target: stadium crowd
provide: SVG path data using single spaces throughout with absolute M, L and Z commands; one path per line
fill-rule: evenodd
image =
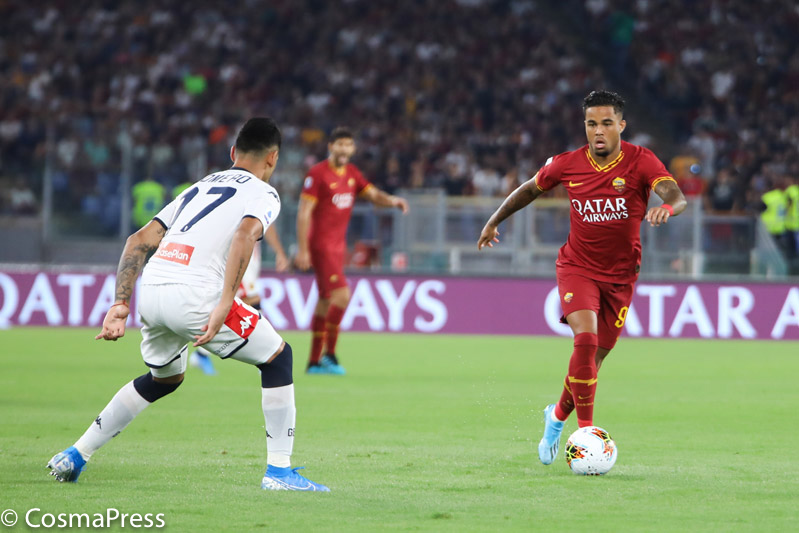
M 216 1 L 170 2 L 166 0 L 52 1 L 46 9 L 18 0 L 0 3 L 0 174 L 3 210 L 31 211 L 29 191 L 12 203 L 10 189 L 39 192 L 49 130 L 55 193 L 68 209 L 111 214 L 119 209 L 118 177 L 125 163 L 135 180 L 151 177 L 170 188 L 225 162 L 232 133 L 247 115 L 269 114 L 283 126 L 286 140 L 276 183 L 283 193 L 295 196 L 306 168 L 325 155 L 325 134 L 337 124 L 347 124 L 359 131 L 359 166 L 383 189 L 442 187 L 448 194 L 503 196 L 553 154 L 584 144 L 580 100 L 591 88 L 608 87 L 624 93 L 630 103 L 628 140 L 653 146 L 694 195 L 705 194 L 707 205 L 718 211 L 761 210 L 761 195 L 799 172 L 799 47 L 792 36 L 799 23 L 799 9 L 790 1 L 571 0 L 554 4 L 529 0 L 421 0 L 416 2 L 291 0 L 238 0 L 222 6 Z

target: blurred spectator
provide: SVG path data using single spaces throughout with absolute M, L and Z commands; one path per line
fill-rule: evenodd
M 679 185 L 685 196 L 689 198 L 694 197 L 701 197 L 705 189 L 705 181 L 698 175 L 701 168 L 698 158 L 691 154 L 684 154 L 680 153 L 671 159 L 669 168 Z
M 32 215 L 38 212 L 37 200 L 34 193 L 24 178 L 19 177 L 14 181 L 14 185 L 9 189 L 8 193 L 9 213 L 16 215 Z
M 272 114 L 288 134 L 285 149 L 304 152 L 294 159 L 309 162 L 325 157 L 325 133 L 337 124 L 348 124 L 359 133 L 359 155 L 375 166 L 371 179 L 384 188 L 445 186 L 449 194 L 470 194 L 471 163 L 484 153 L 507 153 L 508 162 L 487 164 L 475 185 L 479 194 L 496 194 L 494 174 L 517 166 L 526 180 L 549 156 L 585 143 L 579 99 L 595 87 L 620 90 L 630 103 L 626 117 L 640 139 L 651 138 L 664 147 L 663 155 L 696 152 L 703 177 L 710 179 L 717 168 L 733 168 L 745 197 L 759 200 L 763 165 L 777 165 L 782 173 L 799 161 L 799 11 L 793 1 L 565 0 L 556 3 L 527 0 L 449 0 L 320 2 L 316 0 L 231 1 L 222 6 L 216 1 L 121 0 L 114 2 L 49 2 L 40 10 L 21 0 L 0 2 L 0 103 L 0 158 L 4 172 L 41 176 L 45 131 L 53 128 L 56 192 L 78 187 L 69 204 L 80 205 L 82 190 L 94 190 L 94 174 L 130 155 L 134 180 L 150 175 L 171 186 L 205 175 L 209 165 L 220 165 L 232 133 L 250 114 Z M 281 193 L 296 195 L 305 170 L 297 163 L 276 176 Z M 584 43 L 607 43 L 607 61 Z M 696 171 L 681 178 L 693 183 Z
M 785 193 L 788 203 L 786 210 L 785 222 L 786 230 L 789 239 L 793 241 L 792 246 L 794 253 L 794 259 L 799 255 L 799 176 L 790 177 L 786 175 L 785 180 L 786 186 Z
M 486 163 L 477 169 L 474 173 L 472 179 L 472 184 L 476 195 L 488 197 L 499 196 L 502 192 L 502 180 L 498 171 L 494 168 L 493 161 L 493 157 L 486 157 Z
M 789 205 L 789 201 L 786 189 L 788 185 L 787 180 L 780 179 L 776 182 L 776 186 L 762 195 L 762 202 L 764 206 L 764 210 L 761 214 L 761 219 L 766 228 L 783 251 L 788 258 L 792 259 L 796 250 L 796 244 L 795 239 L 792 234 L 787 231 L 786 222 L 786 218 Z
M 734 176 L 729 169 L 725 168 L 720 170 L 717 176 L 709 185 L 705 199 L 705 206 L 708 211 L 719 213 L 727 213 L 739 210 L 739 187 Z
M 132 191 L 133 208 L 132 211 L 132 222 L 136 228 L 140 228 L 149 223 L 165 204 L 165 197 L 166 191 L 163 185 L 152 179 L 148 178 L 139 182 L 133 186 Z

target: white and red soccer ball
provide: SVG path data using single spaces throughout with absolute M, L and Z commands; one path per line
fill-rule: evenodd
M 602 475 L 610 471 L 616 461 L 618 453 L 616 444 L 606 430 L 596 426 L 587 426 L 579 429 L 570 436 L 565 446 L 565 456 L 571 470 L 577 475 Z

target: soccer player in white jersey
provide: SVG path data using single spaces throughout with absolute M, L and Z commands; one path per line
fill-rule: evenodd
M 261 296 L 257 289 L 257 280 L 260 272 L 261 262 L 261 247 L 256 243 L 248 266 L 244 274 L 236 296 L 259 312 L 261 308 Z M 280 272 L 287 271 L 290 263 L 274 225 L 270 225 L 265 235 L 264 239 L 274 251 L 276 256 L 275 265 L 275 271 Z M 200 368 L 205 375 L 215 375 L 216 371 L 210 357 L 213 354 L 203 347 L 198 347 L 190 356 L 189 361 L 191 366 Z
M 255 246 L 281 211 L 278 193 L 267 183 L 277 164 L 281 133 L 271 118 L 252 118 L 242 128 L 231 151 L 232 169 L 208 175 L 169 203 L 151 222 L 128 238 L 119 263 L 116 282 L 116 300 L 107 313 L 98 339 L 115 341 L 124 335 L 129 311 L 128 303 L 137 278 L 144 265 L 138 305 L 143 324 L 141 350 L 149 372 L 124 385 L 75 444 L 52 458 L 48 464 L 58 481 L 76 482 L 91 455 L 123 430 L 147 406 L 178 388 L 186 371 L 188 342 L 207 348 L 222 358 L 231 358 L 257 366 L 262 375 L 262 406 L 266 422 L 267 468 L 260 487 L 275 490 L 329 491 L 327 487 L 310 481 L 291 468 L 290 457 L 292 453 L 296 413 L 292 369 L 292 350 L 266 319 L 235 296 Z M 154 255 L 144 267 L 148 254 Z

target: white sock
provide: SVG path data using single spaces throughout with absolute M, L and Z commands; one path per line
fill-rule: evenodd
M 122 387 L 111 400 L 74 446 L 81 454 L 84 460 L 88 461 L 92 454 L 118 434 L 142 411 L 151 404 L 134 389 L 133 380 Z
M 283 468 L 291 466 L 290 459 L 293 447 L 296 412 L 294 397 L 294 384 L 272 388 L 262 388 L 262 406 L 265 418 L 265 423 L 267 435 L 267 464 Z
M 560 422 L 560 423 L 564 422 L 557 418 L 556 414 L 555 413 L 556 410 L 554 408 L 551 412 L 551 416 L 550 417 L 553 422 Z

